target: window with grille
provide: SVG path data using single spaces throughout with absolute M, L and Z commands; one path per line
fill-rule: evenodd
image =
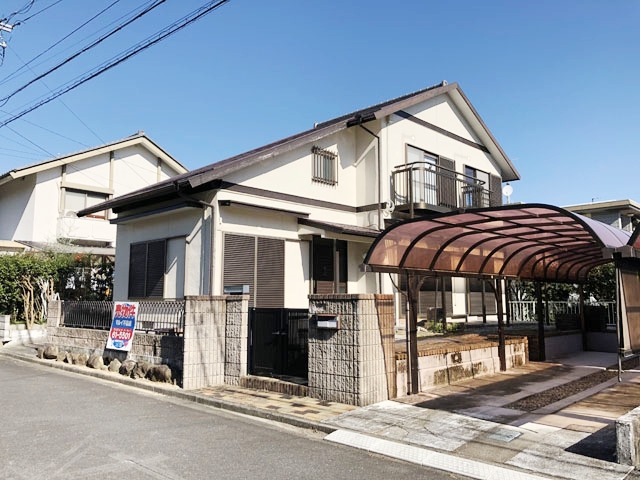
M 129 277 L 129 298 L 162 298 L 164 293 L 164 283 L 166 248 L 166 242 L 164 239 L 132 244 L 130 246 Z
M 334 185 L 338 183 L 337 172 L 337 161 L 338 155 L 335 153 L 315 146 L 312 148 L 313 160 L 313 180 L 319 182 L 331 185 Z

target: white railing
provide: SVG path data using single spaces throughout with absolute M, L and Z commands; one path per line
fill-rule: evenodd
M 537 301 L 509 301 L 510 317 L 512 322 L 537 322 Z M 545 321 L 549 320 L 549 323 L 555 323 L 556 316 L 564 314 L 580 315 L 579 304 L 575 302 L 570 302 L 550 301 L 548 302 L 543 302 L 543 308 L 549 308 L 548 316 L 545 311 Z M 616 302 L 611 301 L 609 302 L 585 303 L 585 307 L 601 307 L 605 309 L 606 313 L 606 323 L 607 327 L 615 328 L 617 321 L 617 313 Z

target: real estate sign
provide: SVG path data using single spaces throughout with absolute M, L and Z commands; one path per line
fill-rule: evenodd
M 114 302 L 114 308 L 113 317 L 106 348 L 124 351 L 130 351 L 134 334 L 136 321 L 138 312 L 138 302 Z

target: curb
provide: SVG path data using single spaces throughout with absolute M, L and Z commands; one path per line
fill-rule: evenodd
M 117 374 L 59 362 L 55 360 L 43 360 L 36 357 L 31 357 L 23 354 L 0 350 L 0 356 L 10 357 L 17 360 L 96 378 L 128 386 L 179 399 L 224 410 L 273 421 L 328 434 L 334 432 L 337 428 L 314 421 L 268 410 L 232 402 L 222 399 L 210 397 L 182 390 L 177 387 L 172 387 L 154 384 L 144 379 L 136 380 Z

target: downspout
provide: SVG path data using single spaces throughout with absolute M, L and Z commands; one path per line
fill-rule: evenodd
M 371 135 L 376 138 L 377 144 L 376 152 L 377 162 L 377 227 L 379 231 L 383 230 L 382 225 L 382 217 L 381 200 L 382 192 L 381 157 L 381 138 L 362 124 L 362 120 L 360 117 L 359 120 L 358 126 Z M 382 274 L 378 272 L 378 293 L 382 293 Z

